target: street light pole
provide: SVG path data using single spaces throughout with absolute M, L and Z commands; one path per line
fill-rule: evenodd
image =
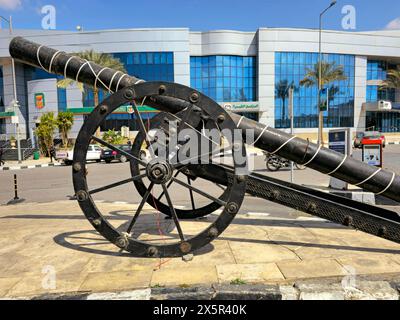
M 330 6 L 320 13 L 319 22 L 319 66 L 318 87 L 318 97 L 319 119 L 318 140 L 318 144 L 324 146 L 324 137 L 323 133 L 324 119 L 324 114 L 323 116 L 324 111 L 321 110 L 321 101 L 322 79 L 322 19 L 324 14 L 331 8 L 336 5 L 337 1 L 333 0 L 330 5 Z
M 15 62 L 13 58 L 11 58 L 12 75 L 13 79 L 13 83 L 14 107 L 16 110 L 17 117 L 19 118 L 19 115 L 18 110 L 19 106 L 17 98 L 17 92 L 16 77 Z M 17 140 L 18 156 L 18 162 L 20 163 L 22 162 L 21 149 L 20 139 L 19 130 L 19 119 L 16 124 L 16 136 Z M 0 18 L 7 22 L 9 26 L 9 31 L 11 36 L 13 33 L 13 31 L 12 16 L 10 16 L 9 19 L 4 18 L 6 17 L 0 16 Z

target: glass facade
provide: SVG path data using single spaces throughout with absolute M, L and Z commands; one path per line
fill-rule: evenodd
M 387 74 L 388 70 L 394 69 L 398 68 L 396 66 L 385 61 L 372 60 L 368 60 L 367 67 L 367 81 L 383 81 L 387 79 Z M 380 90 L 378 85 L 367 85 L 367 102 L 376 102 L 382 100 L 388 101 L 395 102 L 395 89 L 386 89 Z
M 31 66 L 24 66 L 24 72 L 25 80 L 26 82 L 34 80 L 53 79 L 61 80 L 64 77 L 58 75 L 50 74 L 47 72 L 41 69 L 36 68 Z M 66 89 L 61 88 L 57 88 L 58 102 L 58 110 L 61 111 L 66 111 L 67 107 L 67 100 Z
M 201 92 L 207 96 L 218 102 L 248 102 L 257 101 L 256 70 L 256 57 L 230 56 L 206 56 L 202 57 L 190 57 L 191 87 Z
M 128 74 L 147 81 L 159 81 L 174 82 L 174 61 L 173 52 L 138 52 L 136 53 L 116 53 L 112 54 L 113 57 L 119 59 L 123 64 Z M 83 103 L 84 107 L 95 107 L 93 89 L 86 87 L 83 97 Z M 99 91 L 99 101 L 101 101 L 108 96 L 108 92 Z
M 366 128 L 376 131 L 385 132 L 385 133 L 400 132 L 400 113 L 396 112 L 366 112 Z
M 388 101 L 395 102 L 395 89 L 379 89 L 379 86 L 375 85 L 368 85 L 367 88 L 367 96 L 366 98 L 367 102 L 376 102 L 382 100 Z
M 147 81 L 157 81 L 174 82 L 174 57 L 173 52 L 139 52 L 135 53 L 117 53 L 113 54 L 114 57 L 119 59 L 123 64 L 128 74 Z M 120 130 L 122 126 L 129 127 L 132 132 L 138 130 L 135 115 L 125 114 L 111 114 L 101 125 L 101 130 L 104 131 L 111 130 Z M 92 89 L 86 88 L 83 102 L 85 107 L 94 107 L 94 97 Z M 154 113 L 141 114 L 144 121 L 147 121 L 155 115 Z M 101 91 L 99 93 L 99 101 L 101 101 L 109 95 L 108 93 Z
M 288 104 L 288 87 L 293 85 L 295 89 L 294 94 L 294 124 L 295 128 L 317 128 L 319 111 L 318 104 L 318 83 L 308 88 L 300 85 L 300 81 L 304 79 L 309 69 L 313 70 L 318 62 L 319 54 L 314 53 L 275 52 L 275 124 L 276 128 L 290 128 Z M 328 54 L 323 54 L 323 61 L 334 63 L 338 66 L 342 66 L 347 79 L 340 81 L 336 81 L 329 84 L 330 92 L 329 110 L 324 113 L 324 127 L 353 127 L 354 123 L 354 101 L 355 57 L 352 55 Z

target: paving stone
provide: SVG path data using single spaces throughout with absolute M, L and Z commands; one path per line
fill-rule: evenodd
M 21 278 L 0 278 L 0 297 L 2 297 L 6 295 L 20 280 L 21 282 Z
M 151 300 L 211 300 L 214 294 L 214 289 L 210 286 L 198 286 L 200 287 L 180 288 L 151 288 Z
M 376 281 L 356 280 L 355 287 L 351 288 L 347 288 L 345 291 L 346 297 L 349 300 L 399 300 L 399 292 L 392 287 L 388 281 Z
M 174 268 L 166 267 L 159 269 L 161 270 L 154 271 L 151 281 L 151 286 L 179 286 L 183 287 L 192 285 L 205 284 L 210 284 L 217 283 L 218 279 L 216 270 L 215 266 L 191 267 L 189 263 L 186 268 L 182 268 L 178 270 Z
M 34 296 L 46 294 L 62 293 L 71 292 L 78 292 L 83 279 L 81 276 L 74 274 L 57 274 L 54 282 L 49 276 L 45 274 L 39 277 L 37 276 L 28 276 L 24 277 L 12 287 L 6 295 L 8 297 L 15 297 Z
M 278 262 L 277 264 L 286 279 L 303 279 L 325 277 L 341 276 L 345 275 L 345 272 L 340 264 L 336 261 L 332 259 L 316 259 L 314 260 L 294 261 Z
M 315 282 L 297 282 L 296 286 L 300 293 L 299 300 L 345 300 L 345 296 L 344 291 L 340 283 L 333 283 L 325 281 Z
M 107 301 L 126 300 L 133 300 L 131 301 L 140 300 L 150 300 L 151 293 L 151 289 L 147 289 L 143 290 L 127 291 L 116 293 L 113 292 L 109 293 L 97 293 L 91 294 L 87 296 L 86 300 L 103 300 Z
M 345 269 L 349 271 L 355 275 L 372 274 L 396 273 L 400 272 L 400 264 L 397 263 L 390 258 L 386 257 L 373 258 L 367 257 L 355 257 L 353 258 L 338 258 L 337 260 Z
M 254 283 L 268 281 L 275 281 L 284 280 L 284 277 L 275 263 L 269 264 L 234 264 L 217 266 L 218 279 L 220 283 L 228 283 L 234 280 L 239 279 L 246 282 L 250 282 Z
M 149 288 L 152 274 L 152 269 L 144 269 L 142 270 L 131 271 L 111 272 L 91 273 L 87 275 L 85 279 L 79 289 L 80 291 L 101 292 L 126 291 L 127 290 L 134 289 Z
M 281 285 L 280 284 L 279 289 L 282 295 L 282 300 L 293 301 L 299 300 L 299 290 L 293 285 Z
M 282 296 L 278 285 L 218 285 L 214 287 L 215 292 L 213 300 L 281 300 Z

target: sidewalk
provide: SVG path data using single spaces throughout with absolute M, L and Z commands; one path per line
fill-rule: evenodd
M 1 206 L 0 214 L 0 297 L 29 297 L 56 294 L 92 294 L 104 292 L 114 293 L 139 289 L 150 290 L 160 295 L 170 287 L 196 292 L 198 286 L 209 288 L 234 284 L 248 289 L 247 285 L 256 290 L 258 284 L 279 286 L 280 290 L 295 290 L 293 285 L 303 283 L 302 291 L 306 292 L 310 286 L 304 282 L 310 280 L 317 284 L 321 293 L 334 288 L 336 293 L 346 279 L 352 283 L 362 285 L 361 278 L 378 276 L 391 277 L 400 275 L 400 245 L 315 218 L 302 214 L 294 213 L 287 218 L 281 218 L 267 208 L 263 212 L 255 213 L 241 212 L 225 233 L 210 245 L 195 253 L 193 261 L 185 262 L 179 258 L 170 259 L 136 258 L 124 253 L 106 241 L 94 231 L 74 200 L 41 204 L 23 204 L 16 206 Z M 97 206 L 109 215 L 112 223 L 123 224 L 131 218 L 136 205 L 109 204 L 98 202 Z M 207 220 L 187 221 L 182 223 L 183 230 L 195 230 L 212 221 L 216 216 L 211 216 Z M 386 283 L 377 283 L 390 291 L 390 297 L 398 297 L 398 293 Z M 171 223 L 166 220 L 168 236 L 173 236 L 177 234 Z M 145 237 L 158 236 L 145 226 L 141 231 Z M 145 214 L 154 218 L 154 213 L 150 207 L 145 207 Z M 335 279 L 335 287 L 329 282 L 324 282 L 326 278 Z M 357 287 L 355 295 L 363 290 Z M 342 297 L 334 294 L 333 299 Z
M 62 164 L 56 161 L 53 163 L 50 162 L 50 158 L 41 158 L 38 160 L 28 160 L 22 161 L 22 163 L 21 164 L 16 161 L 7 161 L 4 166 L 0 166 L 0 171 L 10 171 L 21 170 L 39 168 L 48 167 L 61 166 Z

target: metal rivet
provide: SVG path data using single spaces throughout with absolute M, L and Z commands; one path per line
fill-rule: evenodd
M 100 108 L 100 113 L 103 114 L 107 113 L 108 111 L 108 106 L 104 105 L 103 104 Z
M 211 228 L 208 235 L 209 235 L 210 238 L 217 238 L 219 234 L 218 230 L 215 228 Z
M 239 211 L 239 207 L 236 203 L 232 202 L 233 203 L 229 203 L 227 207 L 228 212 L 231 214 L 235 214 Z
M 119 248 L 124 249 L 128 247 L 129 243 L 128 239 L 124 236 L 120 236 L 122 237 L 117 238 L 116 243 L 115 243 Z
M 97 220 L 93 220 L 92 222 L 95 227 L 97 227 L 101 226 L 102 222 L 102 220 L 100 219 L 95 219 Z
M 135 96 L 135 94 L 133 90 L 131 89 L 129 89 L 124 93 L 124 97 L 129 100 L 133 99 Z
M 317 205 L 315 203 L 311 203 L 310 205 L 309 203 L 308 210 L 310 213 L 316 213 L 317 211 Z
M 276 190 L 275 190 L 271 192 L 268 196 L 270 199 L 278 199 L 280 195 L 280 192 Z
M 226 117 L 225 119 L 225 115 L 222 114 L 218 116 L 218 122 L 220 122 L 220 123 L 225 121 Z
M 378 236 L 382 237 L 383 235 L 384 237 L 387 233 L 387 228 L 385 227 L 381 227 L 378 232 Z
M 80 202 L 86 201 L 88 198 L 88 193 L 86 191 L 82 190 L 80 191 L 78 191 L 76 195 L 77 200 Z
M 199 95 L 195 92 L 193 93 L 192 93 L 190 97 L 190 101 L 193 103 L 197 103 L 199 100 Z
M 166 91 L 166 86 L 165 85 L 161 85 L 159 88 L 158 93 L 159 91 L 159 95 L 163 95 Z
M 73 166 L 74 171 L 77 172 L 81 171 L 82 167 L 80 163 L 75 163 Z
M 180 249 L 182 253 L 187 254 L 191 252 L 191 247 L 190 243 L 186 242 L 182 242 L 180 246 Z
M 157 248 L 153 247 L 150 247 L 147 252 L 147 255 L 150 257 L 154 257 L 158 255 L 158 251 Z
M 348 227 L 352 225 L 353 223 L 353 218 L 350 216 L 346 216 L 344 220 L 343 225 L 348 226 Z

